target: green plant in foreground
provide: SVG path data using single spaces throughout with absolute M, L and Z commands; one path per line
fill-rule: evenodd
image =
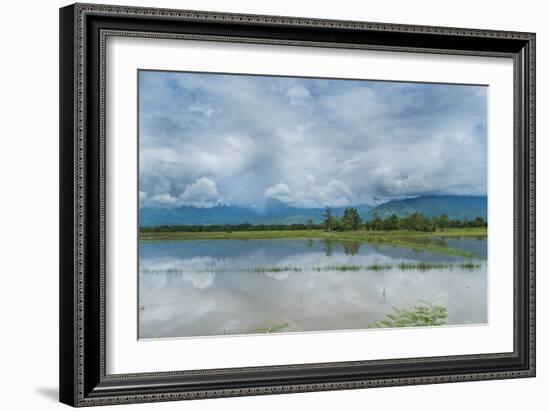
M 390 264 L 382 264 L 374 263 L 376 264 L 371 264 L 365 267 L 366 269 L 376 271 L 392 269 L 394 267 Z
M 271 327 L 267 326 L 257 327 L 252 329 L 253 332 L 260 333 L 273 333 L 284 330 L 286 328 L 290 326 L 290 323 L 286 322 L 279 324 L 277 324 Z
M 322 268 L 321 266 L 319 271 L 323 270 L 324 271 L 357 271 L 361 270 L 362 267 L 358 265 L 350 264 L 341 264 L 339 265 L 331 265 L 323 267 Z
M 459 265 L 459 266 L 461 269 L 472 270 L 479 269 L 481 265 L 476 263 L 471 262 L 467 262 Z
M 406 270 L 417 270 L 424 271 L 434 269 L 452 269 L 452 264 L 435 263 L 425 262 L 411 263 L 403 262 L 398 265 L 398 268 L 403 271 Z
M 369 324 L 368 328 L 391 328 L 404 327 L 427 326 L 438 326 L 445 325 L 448 317 L 448 313 L 445 307 L 420 300 L 418 305 L 411 307 L 411 309 L 400 309 L 392 306 L 393 312 L 386 315 L 386 319 L 380 321 L 376 321 L 373 325 Z
M 274 267 L 258 267 L 251 269 L 247 269 L 235 270 L 238 271 L 251 271 L 257 273 L 269 273 L 290 272 L 301 272 L 303 268 L 299 267 L 295 267 L 285 266 L 281 267 L 277 266 L 272 266 Z

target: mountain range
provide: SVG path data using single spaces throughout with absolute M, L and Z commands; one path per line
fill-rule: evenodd
M 232 205 L 221 205 L 209 208 L 198 208 L 185 206 L 176 208 L 164 208 L 146 207 L 139 210 L 139 226 L 180 225 L 240 224 L 246 223 L 255 224 L 281 224 L 304 223 L 311 219 L 314 223 L 320 223 L 323 219 L 324 208 L 305 208 L 293 207 L 276 200 L 269 200 L 261 211 L 251 207 Z M 368 204 L 354 205 L 364 220 L 371 220 L 376 214 L 383 219 L 395 213 L 399 218 L 415 212 L 420 212 L 429 217 L 445 214 L 451 219 L 473 219 L 477 217 L 487 218 L 487 196 L 459 196 L 445 195 L 443 196 L 424 196 L 399 200 L 392 200 L 374 207 Z M 334 215 L 341 216 L 346 207 L 333 208 Z
M 310 220 L 316 223 L 322 222 L 325 208 L 303 208 L 293 207 L 276 200 L 269 200 L 262 210 L 244 206 L 232 205 L 221 205 L 209 208 L 198 208 L 185 206 L 177 208 L 141 208 L 139 216 L 140 226 L 175 225 L 198 225 L 221 224 L 283 224 L 304 223 Z M 373 207 L 368 205 L 357 205 L 356 207 L 363 216 Z M 346 207 L 333 208 L 335 215 L 341 215 Z
M 395 214 L 399 217 L 403 217 L 411 214 L 415 212 L 420 212 L 429 217 L 439 216 L 445 214 L 452 220 L 462 220 L 466 219 L 471 220 L 477 217 L 481 217 L 487 220 L 487 196 L 466 196 L 444 195 L 431 195 L 390 201 L 382 204 L 370 210 L 366 219 L 372 219 L 376 214 L 383 219 Z

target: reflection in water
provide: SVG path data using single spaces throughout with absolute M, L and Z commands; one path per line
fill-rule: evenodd
M 487 322 L 487 280 L 485 259 L 474 260 L 476 269 L 440 268 L 422 271 L 417 269 L 403 270 L 398 266 L 417 267 L 436 262 L 442 267 L 458 267 L 465 262 L 461 257 L 425 252 L 421 253 L 398 247 L 378 245 L 374 247 L 367 243 L 308 240 L 219 240 L 215 241 L 145 242 L 140 244 L 139 309 L 139 338 L 200 336 L 234 334 L 352 329 L 367 328 L 370 324 L 383 319 L 395 307 L 401 307 L 423 300 L 445 307 L 448 312 L 447 324 L 478 324 Z M 487 241 L 474 239 L 452 239 L 448 245 L 471 250 L 483 258 Z M 361 267 L 378 266 L 385 268 L 378 270 L 368 270 Z M 339 270 L 338 267 L 360 267 L 355 270 Z M 329 269 L 314 270 L 315 266 Z
M 325 239 L 321 240 L 325 254 L 328 257 L 332 256 L 334 250 L 336 246 L 337 242 L 333 240 L 329 239 Z
M 325 255 L 330 257 L 337 248 L 341 246 L 344 254 L 349 255 L 354 255 L 358 254 L 360 248 L 362 243 L 358 241 L 351 241 L 353 240 L 345 241 L 341 241 L 327 238 L 319 241 L 322 243 Z M 308 244 L 311 248 L 314 244 L 313 240 L 308 240 Z
M 357 241 L 343 241 L 342 244 L 344 252 L 347 255 L 353 255 L 351 256 L 358 254 L 360 247 L 361 243 Z

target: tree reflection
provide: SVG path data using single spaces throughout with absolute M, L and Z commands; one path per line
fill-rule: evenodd
M 341 245 L 345 254 L 345 255 L 349 255 L 353 256 L 358 254 L 361 246 L 361 242 L 355 241 L 342 241 L 330 239 L 322 239 L 321 243 L 323 247 L 323 251 L 325 252 L 326 256 L 332 256 L 335 250 Z
M 332 256 L 333 253 L 338 244 L 338 242 L 330 239 L 322 239 L 321 242 L 323 246 L 323 249 L 325 253 L 328 257 Z
M 345 241 L 343 242 L 342 243 L 343 249 L 345 254 L 353 256 L 358 254 L 361 244 L 360 242 L 354 241 Z

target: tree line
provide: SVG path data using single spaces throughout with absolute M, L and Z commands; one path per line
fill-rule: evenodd
M 287 224 L 252 224 L 248 223 L 236 224 L 223 224 L 201 225 L 165 225 L 144 227 L 140 227 L 140 232 L 144 233 L 167 232 L 221 232 L 244 231 L 268 231 L 291 230 L 298 230 L 319 229 L 323 228 L 322 224 L 315 224 L 312 219 L 305 223 Z
M 444 230 L 448 228 L 487 227 L 486 221 L 481 217 L 470 220 L 451 219 L 445 214 L 429 218 L 422 213 L 416 212 L 401 218 L 394 214 L 383 219 L 376 213 L 369 221 L 363 221 L 357 209 L 353 208 L 346 208 L 341 217 L 337 216 L 332 208 L 326 207 L 322 223 L 316 223 L 311 219 L 304 223 L 284 224 L 251 224 L 247 223 L 239 224 L 186 225 L 166 225 L 146 227 L 140 227 L 140 232 L 144 233 L 167 232 L 218 232 L 247 231 L 271 231 L 323 229 L 327 231 L 346 231 L 363 229 L 375 231 L 405 230 L 430 232 L 437 230 Z
M 384 219 L 381 218 L 376 214 L 373 219 L 366 222 L 364 226 L 368 230 L 404 230 L 432 232 L 438 229 L 443 230 L 450 228 L 464 228 L 487 227 L 487 222 L 481 217 L 477 217 L 473 220 L 463 219 L 465 220 L 451 219 L 445 214 L 430 218 L 419 212 L 416 212 L 404 217 L 399 217 L 394 214 Z
M 372 219 L 363 223 L 357 209 L 353 208 L 346 208 L 341 218 L 337 217 L 331 208 L 327 207 L 323 215 L 323 220 L 322 227 L 328 231 L 343 231 L 363 229 L 378 231 L 403 230 L 420 231 L 430 232 L 438 229 L 443 230 L 449 228 L 482 227 L 487 227 L 487 223 L 482 217 L 478 217 L 473 220 L 463 219 L 465 220 L 451 219 L 445 214 L 429 218 L 420 212 L 416 212 L 403 217 L 399 217 L 395 214 L 383 219 L 376 212 Z

